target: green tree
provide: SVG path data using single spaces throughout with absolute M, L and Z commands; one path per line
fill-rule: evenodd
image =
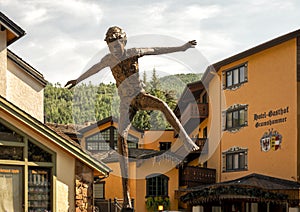
M 82 124 L 87 121 L 89 122 L 98 121 L 110 116 L 119 117 L 119 105 L 120 101 L 116 89 L 115 83 L 100 83 L 99 85 L 87 84 L 83 83 L 78 85 L 73 89 L 69 90 L 64 88 L 58 83 L 52 84 L 50 83 L 46 85 L 44 92 L 44 101 L 45 121 L 60 124 L 72 124 L 70 123 Z M 181 94 L 185 84 L 200 77 L 194 74 L 168 76 L 168 77 L 159 78 L 155 69 L 153 69 L 150 81 L 148 83 L 146 72 L 143 73 L 143 82 L 145 86 L 145 90 L 152 95 L 156 96 L 166 102 L 172 110 L 175 108 L 177 99 Z M 133 126 L 140 129 L 161 129 L 170 128 L 169 124 L 165 120 L 164 115 L 159 111 L 138 111 L 133 121 Z M 178 83 L 178 81 L 183 82 L 183 84 Z

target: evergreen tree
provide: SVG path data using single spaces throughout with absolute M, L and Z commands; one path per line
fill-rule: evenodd
M 52 84 L 50 83 L 46 85 L 44 92 L 44 101 L 45 121 L 48 122 L 62 124 L 72 124 L 70 123 L 82 124 L 87 121 L 89 122 L 98 121 L 110 116 L 119 117 L 119 105 L 120 101 L 116 89 L 115 83 L 108 83 L 110 84 L 101 83 L 98 85 L 94 85 L 90 83 L 86 84 L 83 83 L 78 85 L 73 89 L 69 90 L 62 87 L 60 83 Z M 176 81 L 172 80 L 172 76 L 164 77 L 160 79 L 157 74 L 155 69 L 153 69 L 151 79 L 148 83 L 147 79 L 146 72 L 143 73 L 143 82 L 145 85 L 145 90 L 152 95 L 156 96 L 166 102 L 173 111 L 176 105 L 175 93 L 178 98 L 179 83 L 174 83 L 174 82 L 181 81 L 188 83 L 197 78 L 194 74 L 184 75 L 175 75 Z M 163 115 L 160 111 L 138 111 L 133 121 L 133 126 L 140 129 L 164 129 L 169 127 Z

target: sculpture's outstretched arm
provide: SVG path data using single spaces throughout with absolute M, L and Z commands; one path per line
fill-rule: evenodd
M 190 41 L 181 46 L 173 47 L 161 47 L 143 48 L 139 48 L 141 55 L 157 55 L 170 53 L 182 51 L 185 51 L 190 48 L 194 48 L 197 44 L 196 40 L 191 40 L 193 41 Z
M 68 81 L 65 86 L 66 88 L 70 89 L 76 85 L 80 82 L 89 77 L 97 73 L 101 70 L 108 66 L 108 62 L 109 58 L 108 57 L 110 56 L 105 56 L 102 60 L 91 67 L 85 72 L 77 78 L 78 79 Z

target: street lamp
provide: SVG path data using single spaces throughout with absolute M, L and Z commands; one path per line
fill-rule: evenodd
M 161 212 L 165 209 L 164 208 L 163 205 L 159 205 L 158 207 L 158 211 Z

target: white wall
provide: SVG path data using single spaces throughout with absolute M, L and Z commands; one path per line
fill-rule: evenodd
M 6 78 L 7 62 L 7 58 L 6 41 L 6 30 L 2 31 L 0 29 L 0 83 L 0 95 L 4 97 L 6 97 Z

